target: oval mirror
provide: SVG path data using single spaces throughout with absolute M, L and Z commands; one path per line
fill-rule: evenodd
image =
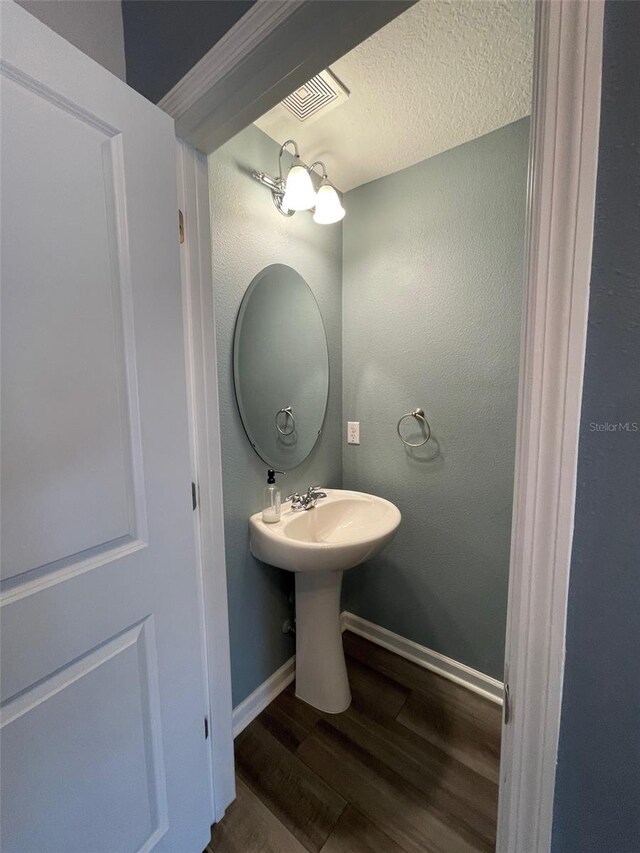
M 302 276 L 289 266 L 274 263 L 262 270 L 252 281 L 244 296 L 236 322 L 233 353 L 235 393 L 242 422 L 250 442 L 260 457 L 270 466 L 286 471 L 302 463 L 312 450 L 320 434 L 326 410 L 329 380 L 328 349 L 322 316 L 313 293 Z

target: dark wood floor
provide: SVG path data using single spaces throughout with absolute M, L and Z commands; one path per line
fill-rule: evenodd
M 456 853 L 494 850 L 497 805 L 500 737 L 500 707 L 349 632 L 344 636 L 353 700 L 351 707 L 340 715 L 322 714 L 294 697 L 293 685 L 281 694 L 236 740 L 238 796 L 212 834 L 206 853 L 410 853 L 417 851 Z

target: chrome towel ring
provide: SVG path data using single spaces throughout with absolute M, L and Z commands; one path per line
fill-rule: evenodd
M 296 428 L 296 423 L 292 408 L 291 406 L 280 408 L 275 415 L 275 424 L 279 433 L 286 436 L 293 434 Z M 278 417 L 281 413 L 285 415 L 285 426 L 289 418 L 291 422 L 291 429 L 289 430 L 282 429 L 278 421 Z
M 397 432 L 402 442 L 409 447 L 421 447 L 429 441 L 431 437 L 431 427 L 425 416 L 424 410 L 421 408 L 417 408 L 407 413 L 400 418 L 397 425 Z M 422 422 L 427 432 L 426 436 L 423 441 L 417 443 L 413 443 L 406 441 L 401 432 L 400 428 L 403 421 L 411 416 Z

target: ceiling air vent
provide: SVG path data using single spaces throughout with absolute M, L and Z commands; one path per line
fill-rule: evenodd
M 349 92 L 330 71 L 326 70 L 316 75 L 290 95 L 282 101 L 282 105 L 301 122 L 305 122 L 315 118 L 347 100 Z

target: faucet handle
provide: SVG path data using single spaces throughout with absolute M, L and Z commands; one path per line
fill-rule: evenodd
M 285 502 L 292 501 L 299 501 L 301 497 L 299 493 L 297 492 L 290 495 L 285 498 Z

